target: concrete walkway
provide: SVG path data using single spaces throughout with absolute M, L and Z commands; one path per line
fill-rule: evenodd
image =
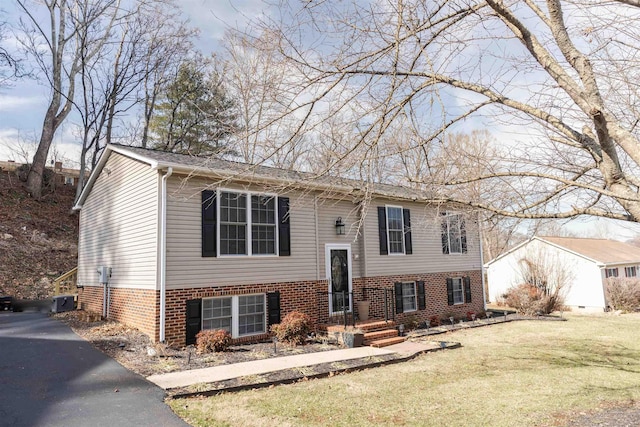
M 212 383 L 252 375 L 257 375 L 289 369 L 348 360 L 364 358 L 397 353 L 397 349 L 395 350 L 390 347 L 384 348 L 360 347 L 353 348 L 302 354 L 298 355 L 272 358 L 252 361 L 170 373 L 150 376 L 147 379 L 165 390 L 202 383 Z

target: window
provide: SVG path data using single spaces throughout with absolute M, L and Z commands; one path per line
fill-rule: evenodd
M 461 254 L 467 252 L 466 232 L 465 227 L 464 220 L 461 214 L 443 213 L 443 217 L 441 225 L 442 248 L 443 254 Z
M 235 254 L 233 255 L 247 254 L 247 247 L 246 243 L 247 237 L 247 222 L 246 195 L 242 194 L 226 192 L 221 192 L 220 213 L 220 253 L 224 255 Z
M 264 295 L 250 295 L 248 296 L 242 296 L 238 297 L 238 335 L 241 336 L 265 332 L 265 304 Z
M 618 268 L 606 268 L 605 271 L 605 276 L 606 278 L 613 277 L 618 277 Z
M 232 298 L 227 298 L 204 299 L 202 307 L 203 312 L 202 315 L 203 329 L 224 329 L 231 333 L 232 331 Z
M 396 206 L 378 206 L 378 226 L 380 255 L 401 254 L 408 255 L 412 254 L 412 243 L 411 220 L 410 210 L 408 209 Z
M 389 248 L 388 250 L 390 254 L 404 254 L 404 234 L 403 213 L 402 208 L 386 206 L 388 242 Z
M 268 197 L 254 194 L 251 198 L 252 243 L 252 254 L 275 254 L 276 234 L 276 220 L 275 197 Z
M 201 228 L 202 236 L 201 241 L 202 257 L 216 257 L 220 255 L 270 255 L 291 256 L 290 221 L 290 207 L 289 198 L 280 196 L 219 190 L 202 190 L 201 195 Z
M 462 278 L 453 278 L 452 280 L 453 296 L 453 304 L 455 305 L 464 303 L 464 291 Z
M 625 267 L 625 276 L 628 277 L 636 277 L 637 273 L 636 268 L 636 266 L 633 266 L 629 267 Z
M 257 294 L 253 295 L 246 295 L 203 299 L 202 306 L 202 329 L 223 329 L 229 331 L 234 338 L 250 335 L 265 333 L 266 329 L 265 318 L 266 308 L 264 294 Z
M 415 282 L 407 282 L 402 284 L 403 312 L 413 311 L 417 311 L 417 303 Z
M 275 196 L 252 195 L 222 191 L 220 195 L 220 237 L 219 242 L 220 254 L 225 255 L 276 255 L 276 236 L 277 232 L 276 211 L 276 200 Z M 250 247 L 246 244 L 248 240 L 252 241 Z M 250 200 L 250 209 L 247 205 Z

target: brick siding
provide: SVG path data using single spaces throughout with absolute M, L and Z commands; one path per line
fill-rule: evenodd
M 137 328 L 149 336 L 155 341 L 159 341 L 159 291 L 141 289 L 121 288 L 110 288 L 109 293 L 109 312 L 107 317 L 111 319 L 116 320 L 126 325 Z M 102 314 L 103 312 L 103 301 L 104 291 L 102 286 L 87 286 L 79 290 L 78 299 L 78 306 L 82 309 Z
M 387 308 L 390 317 L 394 317 L 400 323 L 409 318 L 421 321 L 428 321 L 431 316 L 446 317 L 465 317 L 468 312 L 479 313 L 484 307 L 480 270 L 426 274 L 419 274 L 358 278 L 353 279 L 353 296 L 354 302 L 362 300 L 365 294 L 364 288 L 375 288 L 366 291 L 366 297 L 371 301 L 370 317 L 385 318 L 384 288 L 390 301 Z M 166 320 L 165 339 L 170 345 L 184 346 L 186 337 L 186 304 L 188 300 L 213 297 L 274 292 L 280 291 L 281 317 L 294 310 L 306 313 L 316 322 L 326 322 L 328 318 L 328 285 L 326 280 L 280 283 L 212 287 L 208 286 L 166 290 Z M 157 341 L 159 340 L 159 291 L 112 288 L 109 317 L 139 329 Z M 393 296 L 394 282 L 425 281 L 425 291 L 426 309 L 396 315 L 393 311 Z M 448 306 L 446 281 L 447 277 L 471 276 L 472 303 Z M 102 313 L 103 287 L 86 287 L 79 294 L 80 308 Z M 263 340 L 269 338 L 268 333 L 233 340 L 237 343 Z

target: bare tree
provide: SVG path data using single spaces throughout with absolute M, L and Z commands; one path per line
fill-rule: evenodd
M 48 153 L 56 131 L 72 110 L 76 87 L 76 79 L 81 68 L 81 60 L 88 61 L 101 51 L 108 39 L 112 28 L 119 16 L 121 0 L 39 0 L 34 2 L 26 0 L 15 0 L 23 15 L 21 19 L 22 35 L 21 43 L 38 65 L 50 88 L 50 98 L 43 122 L 38 148 L 33 159 L 27 182 L 27 186 L 32 196 L 36 198 L 41 197 L 43 173 Z M 40 19 L 41 7 L 45 8 L 48 19 Z
M 86 49 L 81 52 L 79 80 L 81 88 L 81 97 L 75 103 L 81 118 L 81 132 L 82 146 L 80 162 L 81 173 L 77 189 L 78 198 L 84 185 L 84 172 L 87 167 L 87 155 L 91 155 L 90 166 L 94 166 L 105 145 L 126 131 L 122 129 L 118 132 L 118 118 L 126 116 L 142 104 L 148 108 L 145 98 L 146 93 L 140 89 L 149 80 L 151 75 L 156 76 L 178 57 L 183 59 L 189 46 L 189 38 L 196 33 L 188 30 L 185 23 L 180 20 L 180 12 L 171 0 L 153 1 L 134 2 L 130 10 L 121 12 L 122 16 L 115 24 L 102 51 L 91 58 L 86 57 Z
M 506 295 L 506 303 L 524 314 L 548 314 L 564 307 L 565 299 L 575 278 L 574 272 L 575 266 L 570 265 L 555 253 L 552 253 L 544 248 L 540 247 L 529 250 L 527 254 L 518 261 L 519 282 L 510 288 Z
M 381 143 L 400 119 L 414 134 L 412 148 L 426 147 L 420 155 L 429 161 L 429 146 L 466 126 L 501 128 L 510 140 L 502 140 L 498 166 L 488 170 L 482 168 L 470 175 L 443 175 L 441 170 L 430 169 L 419 181 L 434 191 L 433 202 L 457 202 L 514 218 L 567 218 L 584 214 L 634 221 L 640 220 L 640 162 L 638 88 L 640 29 L 635 23 L 640 13 L 640 3 L 628 0 L 606 2 L 549 0 L 544 2 L 528 1 L 479 0 L 466 2 L 419 0 L 370 2 L 280 2 L 281 22 L 263 22 L 260 31 L 279 35 L 274 40 L 281 56 L 306 79 L 305 101 L 291 106 L 287 114 L 302 121 L 314 121 L 314 111 L 327 117 L 326 104 L 331 103 L 335 113 L 347 108 L 359 113 L 349 122 L 361 129 L 351 144 L 352 152 L 362 146 L 362 153 L 375 156 L 373 147 Z M 483 183 L 484 188 L 508 188 L 519 197 L 470 199 L 451 190 L 474 182 Z
M 0 20 L 0 87 L 7 85 L 12 79 L 19 75 L 19 67 L 20 63 L 14 54 L 8 50 L 1 44 L 6 38 L 6 32 L 7 22 Z M 0 10 L 0 16 L 5 15 L 4 11 Z

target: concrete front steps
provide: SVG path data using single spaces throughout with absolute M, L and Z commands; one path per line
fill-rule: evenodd
M 388 346 L 406 341 L 406 337 L 400 337 L 394 321 L 372 320 L 363 322 L 356 322 L 355 329 L 361 329 L 364 333 L 364 345 L 378 348 Z M 327 333 L 345 331 L 345 327 L 341 325 L 334 325 L 332 326 L 327 326 Z M 346 330 L 352 329 L 351 327 L 347 327 Z

